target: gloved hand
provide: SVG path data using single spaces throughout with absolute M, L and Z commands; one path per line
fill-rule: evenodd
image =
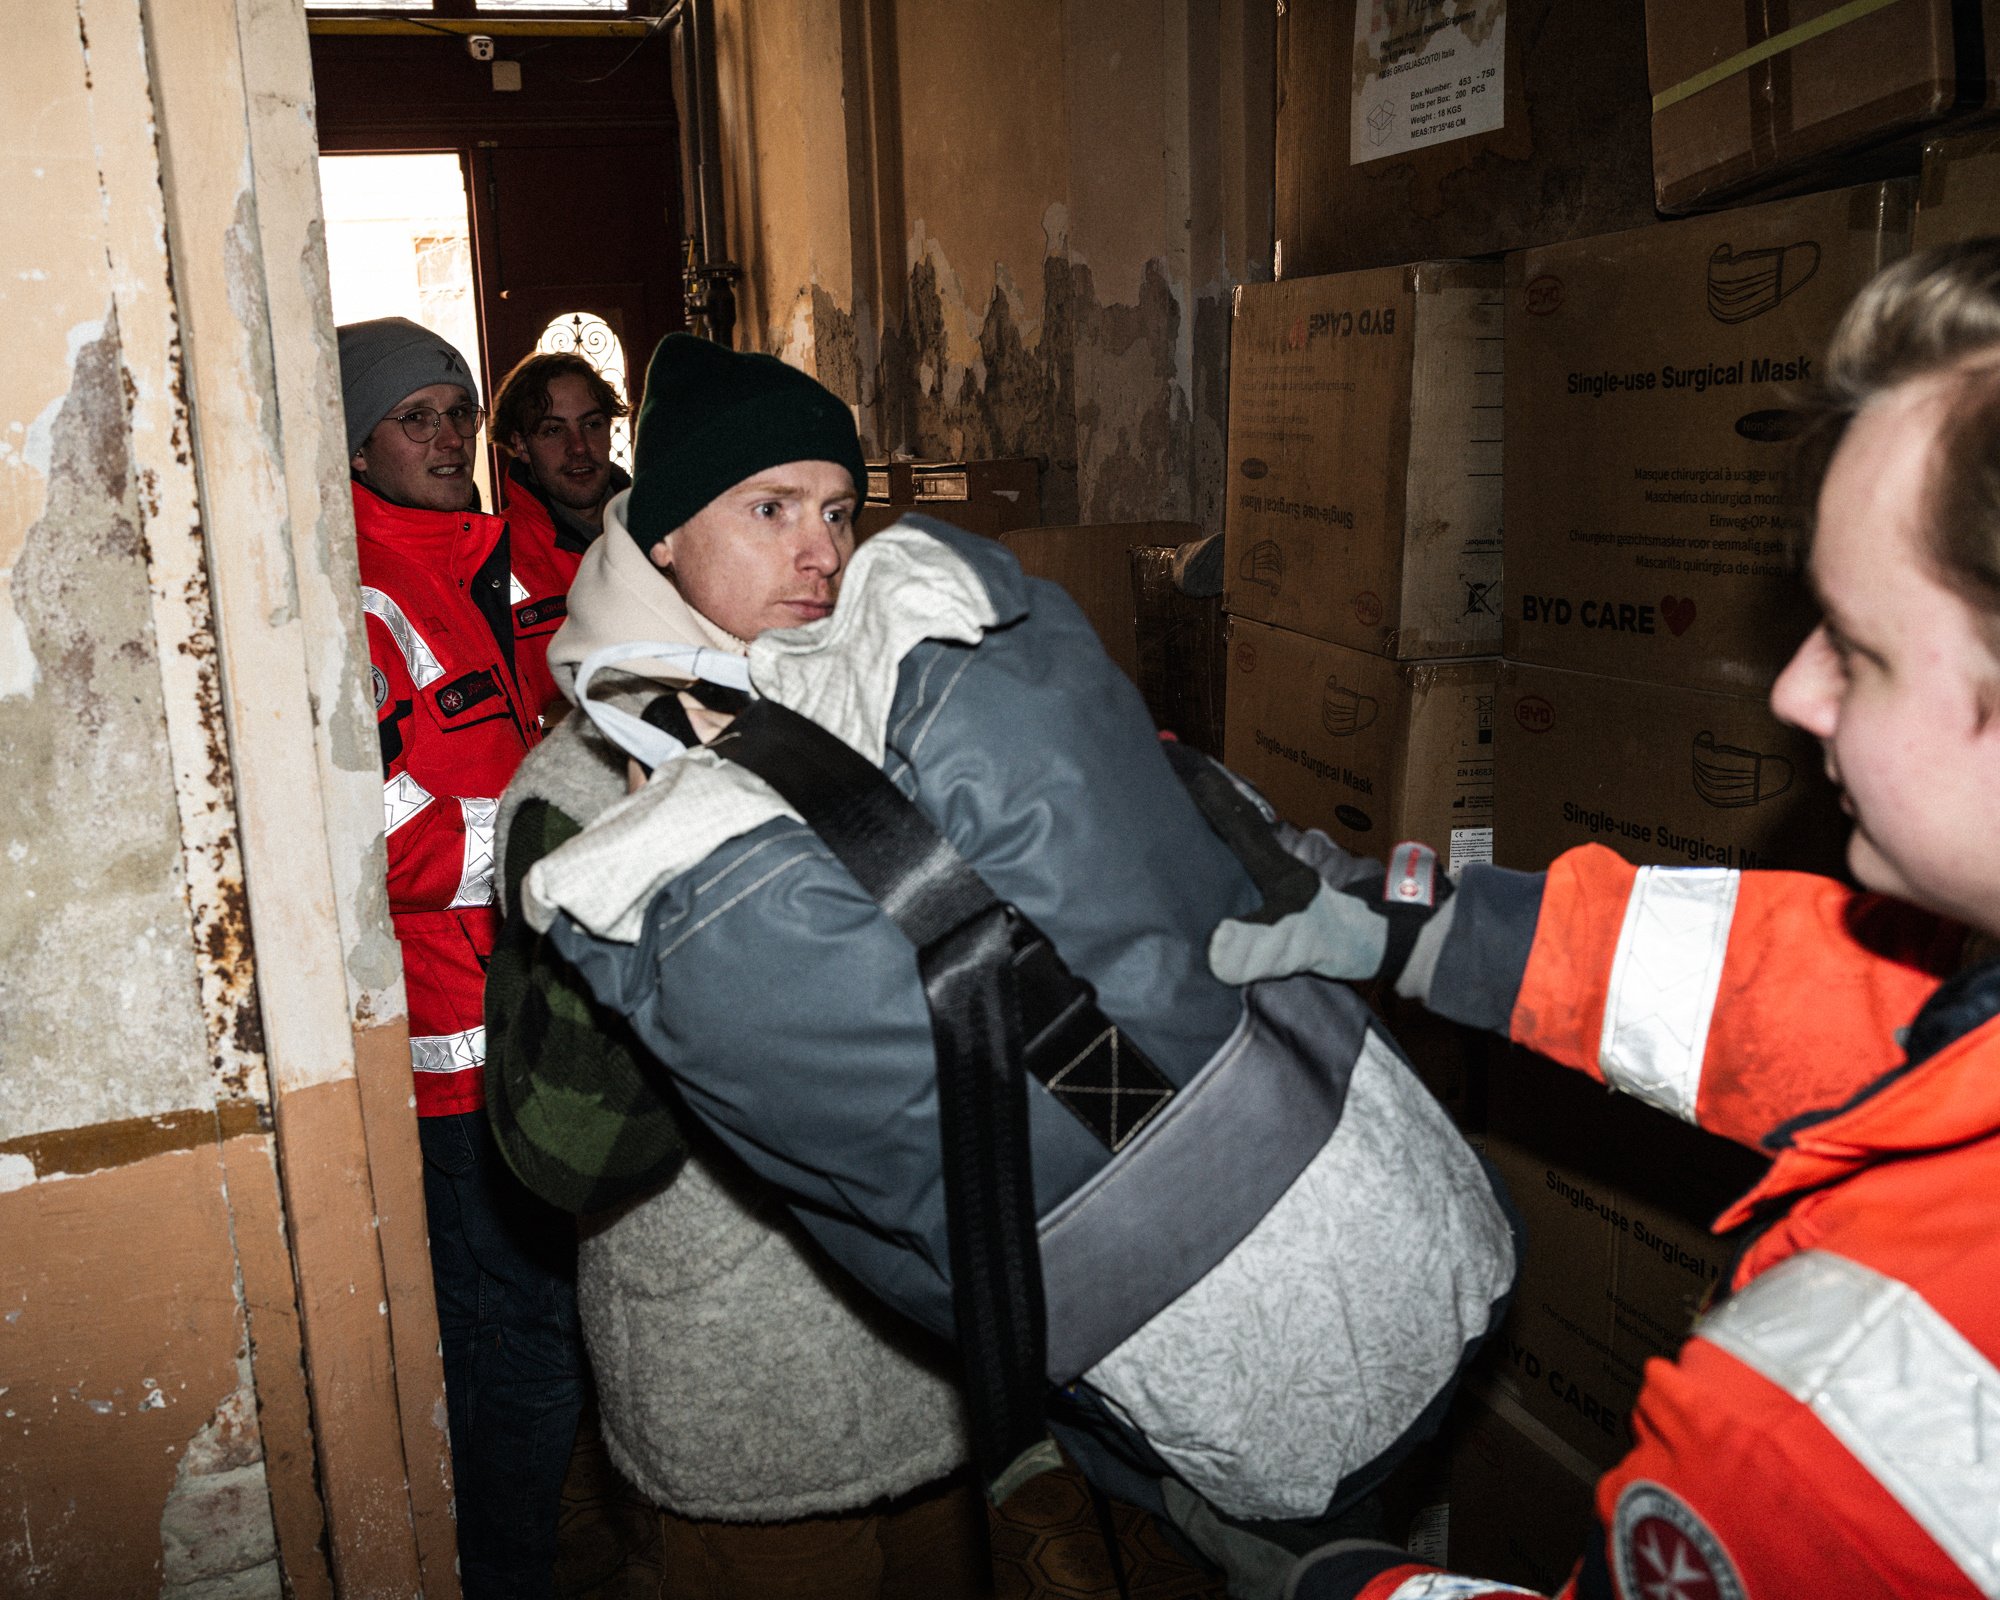
M 1361 981 L 1382 977 L 1393 983 L 1400 977 L 1420 934 L 1453 891 L 1429 846 L 1407 841 L 1395 847 L 1386 872 L 1314 833 L 1302 840 L 1320 882 L 1305 903 L 1268 896 L 1264 905 L 1249 917 L 1224 921 L 1213 932 L 1209 948 L 1210 969 L 1224 982 L 1239 984 L 1312 972 L 1328 978 Z

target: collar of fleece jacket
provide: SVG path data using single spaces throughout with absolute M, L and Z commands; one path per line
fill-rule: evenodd
M 619 494 L 606 505 L 604 535 L 595 540 L 582 558 L 568 595 L 568 619 L 554 637 L 548 653 L 548 665 L 559 687 L 573 702 L 576 669 L 592 652 L 610 645 L 631 642 L 657 642 L 704 646 L 740 655 L 748 652 L 748 642 L 728 633 L 691 607 L 666 575 L 654 565 L 625 529 L 626 494 Z M 642 660 L 619 664 L 621 671 L 679 681 L 677 676 Z

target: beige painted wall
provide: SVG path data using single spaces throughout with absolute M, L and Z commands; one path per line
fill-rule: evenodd
M 1229 287 L 1269 273 L 1274 23 L 1268 5 L 1203 0 L 809 0 L 780 29 L 747 0 L 719 0 L 719 59 L 733 250 L 746 269 L 744 341 L 798 361 L 856 403 L 870 449 L 930 457 L 1039 455 L 1046 520 L 1219 519 Z

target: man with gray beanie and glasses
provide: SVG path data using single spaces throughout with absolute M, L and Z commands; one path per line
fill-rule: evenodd
M 382 761 L 390 907 L 404 961 L 417 1109 L 455 1478 L 461 1580 L 467 1600 L 551 1593 L 560 1493 L 582 1402 L 582 1361 L 575 1306 L 573 1223 L 529 1194 L 507 1171 L 485 1122 L 484 972 L 499 928 L 493 890 L 496 800 L 541 732 L 517 675 L 507 523 L 477 510 L 471 462 L 484 415 L 468 364 L 450 343 L 404 318 L 382 318 L 337 329 L 360 572 Z

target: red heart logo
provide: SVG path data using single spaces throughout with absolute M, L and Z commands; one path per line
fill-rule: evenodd
M 1660 601 L 1661 615 L 1671 633 L 1677 637 L 1685 633 L 1696 617 L 1696 605 L 1693 599 L 1668 595 Z

